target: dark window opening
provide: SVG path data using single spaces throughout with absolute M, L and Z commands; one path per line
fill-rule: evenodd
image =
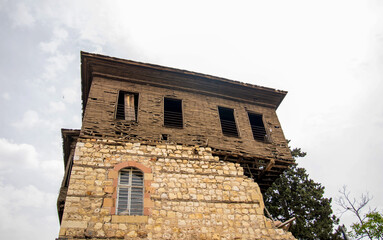
M 164 126 L 169 127 L 179 128 L 183 128 L 182 104 L 182 101 L 177 99 L 165 98 L 164 101 Z
M 119 92 L 118 101 L 116 115 L 116 119 L 120 119 L 130 121 L 137 121 L 138 105 L 138 94 L 136 93 L 131 93 L 127 92 L 121 91 Z
M 248 112 L 249 119 L 253 135 L 254 139 L 257 140 L 261 141 L 265 141 L 267 140 L 267 136 L 263 121 L 262 115 Z
M 238 133 L 234 116 L 234 110 L 232 109 L 222 107 L 218 107 L 220 120 L 223 134 L 227 136 L 236 137 L 238 137 Z
M 168 134 L 161 134 L 161 140 L 167 141 L 168 140 L 169 136 Z

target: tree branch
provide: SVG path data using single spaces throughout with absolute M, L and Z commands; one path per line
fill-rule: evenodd
M 343 213 L 342 214 L 348 211 L 352 212 L 358 219 L 361 227 L 365 225 L 365 218 L 367 217 L 362 217 L 362 211 L 365 206 L 372 200 L 372 196 L 371 198 L 368 193 L 366 194 L 362 194 L 359 201 L 357 201 L 354 197 L 351 201 L 350 193 L 351 192 L 347 191 L 347 187 L 343 185 L 343 188 L 338 192 L 342 195 L 336 200 L 336 202 L 340 207 L 344 209 Z M 361 228 L 363 232 L 360 239 L 366 236 L 370 237 L 369 238 L 369 239 L 373 239 L 369 230 L 365 228 Z

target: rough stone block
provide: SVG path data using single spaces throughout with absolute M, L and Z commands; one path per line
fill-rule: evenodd
M 110 170 L 108 173 L 108 178 L 113 179 L 118 178 L 118 172 L 113 170 Z
M 85 229 L 87 226 L 87 222 L 85 221 L 63 221 L 61 225 L 61 228 L 78 228 Z
M 103 207 L 113 207 L 114 205 L 114 199 L 110 198 L 104 198 L 103 203 Z
M 106 187 L 104 187 L 104 192 L 107 193 L 113 193 L 114 191 L 114 187 L 108 186 Z
M 114 215 L 113 214 L 111 223 L 147 223 L 148 219 L 148 216 L 126 216 Z

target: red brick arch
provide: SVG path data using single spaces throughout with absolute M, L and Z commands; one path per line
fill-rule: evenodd
M 133 161 L 126 161 L 128 162 L 123 162 L 116 165 L 115 165 L 113 169 L 118 172 L 119 171 L 124 168 L 131 167 L 135 167 L 139 169 L 144 173 L 150 173 L 152 172 L 151 168 L 147 167 L 140 163 Z

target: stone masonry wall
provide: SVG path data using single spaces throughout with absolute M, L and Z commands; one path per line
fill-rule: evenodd
M 243 169 L 238 164 L 220 161 L 217 157 L 213 156 L 209 147 L 186 146 L 170 144 L 164 145 L 144 145 L 138 142 L 118 142 L 111 140 L 79 139 L 76 146 L 74 161 L 60 232 L 60 239 L 295 239 L 290 233 L 274 227 L 272 222 L 263 216 L 264 207 L 263 200 L 258 185 L 251 179 L 243 175 Z M 123 216 L 115 215 L 116 179 L 118 175 L 118 169 L 122 166 L 134 166 L 143 169 L 145 186 L 144 195 L 144 216 Z

